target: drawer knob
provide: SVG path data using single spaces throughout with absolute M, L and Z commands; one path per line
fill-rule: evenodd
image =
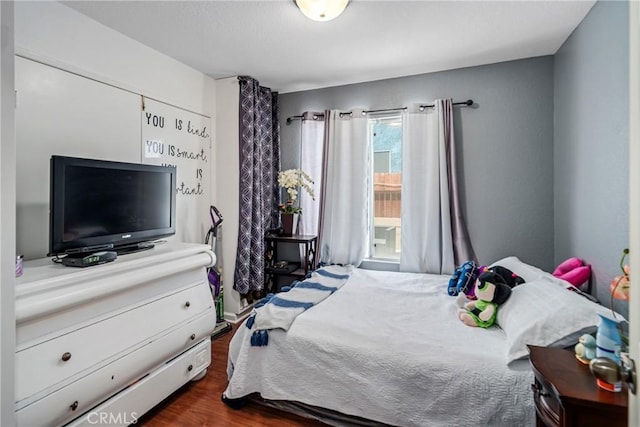
M 77 400 L 73 402 L 70 406 L 71 410 L 74 411 L 78 408 L 79 404 Z
M 191 303 L 190 305 L 190 301 L 186 301 L 185 306 L 185 307 L 189 308 L 187 307 L 190 307 Z
M 191 334 L 190 338 L 191 340 L 195 340 L 196 336 L 195 334 Z
M 550 395 L 545 391 L 542 388 L 539 384 L 535 383 L 530 385 L 533 391 L 537 396 L 541 396 L 546 397 Z
M 65 362 L 71 359 L 71 354 L 70 352 L 66 352 L 62 355 L 61 360 Z
M 192 371 L 193 367 L 193 365 L 189 365 L 187 369 L 189 372 Z

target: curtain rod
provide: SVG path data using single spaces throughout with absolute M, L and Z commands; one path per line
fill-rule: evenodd
M 469 106 L 473 105 L 474 101 L 470 99 L 469 99 L 465 101 L 453 102 L 452 105 L 455 106 L 459 105 L 462 106 Z M 428 105 L 420 105 L 420 109 L 429 108 L 431 108 L 435 106 L 432 104 Z
M 303 114 L 299 115 L 295 115 L 287 118 L 286 120 L 286 124 L 289 125 L 294 120 L 305 120 L 305 116 L 306 115 Z M 321 117 L 324 117 L 324 114 L 320 113 L 316 113 L 312 115 L 312 119 L 315 120 Z
M 408 107 L 400 107 L 398 108 L 381 109 L 371 110 L 364 110 L 363 114 L 382 112 L 402 111 L 407 110 Z M 453 102 L 452 105 L 455 106 L 469 106 L 473 105 L 474 101 L 469 99 L 465 101 Z M 296 115 L 286 118 L 286 124 L 289 125 L 294 120 L 300 119 L 304 121 L 304 114 L 300 115 Z M 432 104 L 419 105 L 419 110 L 423 112 L 425 108 L 432 108 L 436 105 Z M 338 114 L 342 117 L 344 115 L 351 115 L 353 112 L 342 112 Z M 314 120 L 320 117 L 324 117 L 324 114 L 314 114 L 313 117 Z
M 362 112 L 363 114 L 382 112 L 402 111 L 407 110 L 408 107 L 402 107 L 398 108 L 383 109 L 373 110 L 365 110 Z M 465 101 L 453 102 L 452 105 L 455 106 L 469 106 L 473 105 L 474 101 L 469 99 Z M 427 108 L 432 108 L 436 105 L 432 104 L 428 104 L 424 105 L 420 105 L 418 110 L 423 111 Z M 346 112 L 342 113 L 339 113 L 340 117 L 344 115 L 351 115 L 353 112 Z

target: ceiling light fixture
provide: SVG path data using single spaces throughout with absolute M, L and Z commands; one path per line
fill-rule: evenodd
M 350 0 L 294 0 L 296 4 L 303 14 L 309 18 L 316 21 L 329 21 L 339 16 L 344 11 Z

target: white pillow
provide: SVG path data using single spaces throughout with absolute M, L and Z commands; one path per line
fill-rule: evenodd
M 544 271 L 537 267 L 525 263 L 515 256 L 511 256 L 502 259 L 495 262 L 488 267 L 499 265 L 508 269 L 520 276 L 527 282 L 535 281 L 543 277 L 553 278 L 554 276 L 550 273 Z
M 607 308 L 591 301 L 566 288 L 566 283 L 553 277 L 543 276 L 537 279 L 529 281 L 513 288 L 511 295 L 507 301 L 498 308 L 497 322 L 506 334 L 508 343 L 507 358 L 507 364 L 528 355 L 527 344 L 533 345 L 557 347 L 566 347 L 576 343 L 578 339 L 582 334 L 595 332 L 599 321 L 598 313 L 611 316 L 611 311 Z M 618 319 L 623 320 L 622 316 L 616 314 Z M 514 269 L 519 275 L 524 274 Z

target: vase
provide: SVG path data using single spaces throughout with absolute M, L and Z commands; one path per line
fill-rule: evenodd
M 284 236 L 292 236 L 297 234 L 298 214 L 290 213 L 281 213 L 281 223 L 283 231 L 282 234 Z
M 596 356 L 599 358 L 607 358 L 613 361 L 616 365 L 620 365 L 620 353 L 622 342 L 621 336 L 618 329 L 618 323 L 616 320 L 604 315 L 599 314 L 600 320 L 597 328 L 596 341 Z M 617 392 L 621 391 L 621 382 L 618 381 L 613 384 L 608 383 L 599 378 L 597 378 L 597 385 L 602 388 L 609 391 Z
M 607 357 L 619 364 L 620 362 L 620 352 L 622 340 L 617 325 L 617 321 L 605 315 L 599 314 L 600 320 L 597 330 L 596 339 L 597 348 L 596 353 L 596 357 Z

